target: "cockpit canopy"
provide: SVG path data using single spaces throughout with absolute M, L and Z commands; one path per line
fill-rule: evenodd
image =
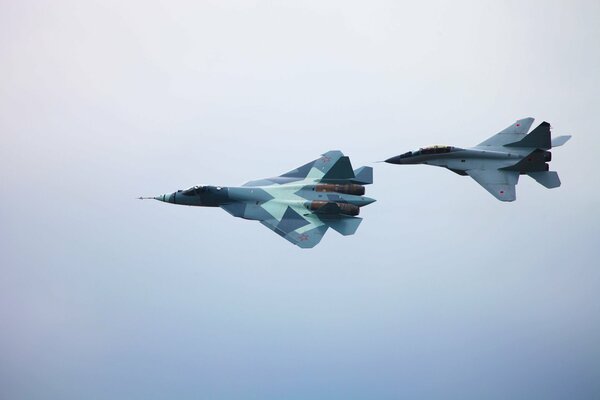
M 419 153 L 424 155 L 427 154 L 441 154 L 450 152 L 453 148 L 452 146 L 440 145 L 433 145 L 435 146 L 430 146 L 419 149 Z
M 204 186 L 193 186 L 188 189 L 184 190 L 180 190 L 177 192 L 181 192 L 181 194 L 189 196 L 197 194 L 202 192 L 206 190 L 206 187 Z
M 434 146 L 429 146 L 421 148 L 418 150 L 412 152 L 408 152 L 403 154 L 399 156 L 401 159 L 416 156 L 422 155 L 437 154 L 442 154 L 451 152 L 454 148 L 453 146 L 439 145 L 432 145 Z
M 410 151 L 405 153 L 404 153 L 398 156 L 401 159 L 411 157 L 413 154 L 414 153 Z

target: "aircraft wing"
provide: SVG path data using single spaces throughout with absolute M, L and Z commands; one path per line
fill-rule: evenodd
M 518 171 L 488 170 L 476 169 L 472 169 L 465 172 L 494 196 L 501 201 L 509 202 L 516 200 L 516 184 L 518 183 L 519 173 Z
M 310 178 L 318 179 L 322 182 L 338 183 L 352 180 L 356 178 L 350 162 L 349 158 L 340 151 L 335 150 L 327 152 L 317 159 L 312 161 L 282 175 L 275 177 L 251 181 L 244 184 L 243 186 L 269 186 L 299 181 Z M 363 167 L 361 175 L 367 172 L 371 172 L 369 167 Z M 364 182 L 367 184 L 372 182 L 372 174 L 371 176 L 371 182 Z M 364 168 L 369 169 L 364 172 Z
M 489 138 L 483 142 L 476 146 L 502 146 L 511 143 L 517 142 L 524 138 L 529 130 L 535 118 L 528 117 L 517 121 L 511 125 L 495 135 Z
M 327 230 L 329 225 L 322 221 L 316 214 L 304 207 L 301 203 L 289 205 L 275 200 L 269 201 L 259 204 L 255 202 L 238 202 L 220 206 L 233 216 L 251 220 L 256 220 L 295 245 L 304 248 L 311 248 L 318 244 Z M 339 231 L 337 227 L 333 228 Z
M 363 220 L 358 217 L 339 215 L 319 215 L 299 204 L 289 205 L 273 200 L 258 205 L 254 202 L 231 203 L 220 207 L 234 216 L 252 220 L 257 220 L 270 229 L 292 243 L 302 248 L 311 248 L 317 245 L 330 227 L 345 236 L 354 234 Z
M 280 221 L 274 218 L 259 221 L 265 226 L 272 230 L 279 235 L 290 242 L 302 248 L 311 248 L 317 245 L 322 239 L 328 228 L 317 216 L 311 213 L 307 215 L 299 215 L 293 208 L 289 207 Z

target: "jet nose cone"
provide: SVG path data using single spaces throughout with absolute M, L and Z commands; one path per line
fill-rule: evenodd
M 165 194 L 156 196 L 144 197 L 138 197 L 138 199 L 143 199 L 141 200 L 148 199 L 152 199 L 164 202 L 173 203 L 175 202 L 175 193 L 170 193 L 172 194 Z
M 402 161 L 401 156 L 396 156 L 389 158 L 385 160 L 386 163 L 395 164 L 401 164 L 403 163 L 403 159 Z
M 164 194 L 160 195 L 153 197 L 153 199 L 164 202 L 173 202 L 172 200 L 173 194 Z

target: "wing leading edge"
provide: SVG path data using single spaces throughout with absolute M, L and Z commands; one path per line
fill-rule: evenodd
M 510 143 L 517 142 L 524 138 L 529 130 L 534 121 L 534 118 L 528 117 L 517 121 L 508 127 L 481 143 L 476 146 L 503 146 Z
M 283 174 L 279 176 L 246 182 L 243 186 L 269 186 L 295 182 L 307 179 L 317 180 L 324 183 L 344 183 L 351 182 L 366 185 L 373 183 L 373 176 L 372 167 L 361 167 L 354 171 L 349 158 L 340 151 L 336 150 L 332 150 L 325 153 L 320 157 L 295 169 Z
M 243 186 L 268 186 L 289 183 L 303 180 L 312 177 L 321 179 L 329 174 L 332 176 L 340 176 L 347 172 L 343 167 L 346 163 L 349 165 L 348 157 L 344 156 L 342 152 L 337 150 L 333 150 L 325 153 L 321 157 L 314 160 L 279 176 L 246 182 Z M 353 172 L 351 177 L 354 177 Z M 339 161 L 343 159 L 341 163 Z

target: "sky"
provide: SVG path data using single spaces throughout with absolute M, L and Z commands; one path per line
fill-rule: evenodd
M 600 191 L 594 150 L 600 146 L 597 113 L 600 107 L 600 3 L 596 1 L 370 1 L 5 1 L 0 9 L 0 399 L 412 399 L 587 399 L 600 397 Z M 279 175 L 334 149 L 342 150 L 358 166 L 373 165 L 376 180 L 366 193 L 379 201 L 362 209 L 363 222 L 355 236 L 343 237 L 331 230 L 315 249 L 300 250 L 257 223 L 233 218 L 221 209 L 183 207 L 135 198 L 165 193 L 199 184 L 234 186 L 253 179 Z M 473 181 L 440 168 L 373 163 L 429 144 L 473 146 L 524 117 L 552 123 L 553 135 L 573 134 L 571 141 L 553 151 L 552 169 L 559 172 L 563 185 L 551 191 L 522 176 L 514 203 L 500 203 Z

